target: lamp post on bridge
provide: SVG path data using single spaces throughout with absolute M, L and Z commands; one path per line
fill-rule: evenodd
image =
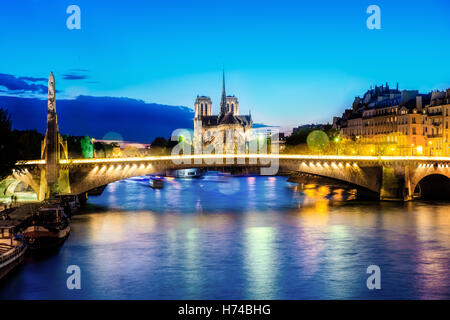
M 340 139 L 338 136 L 334 138 L 334 140 L 336 144 L 336 152 L 338 156 L 339 154 L 339 149 Z

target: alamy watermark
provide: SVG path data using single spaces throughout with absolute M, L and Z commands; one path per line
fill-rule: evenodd
M 263 175 L 274 175 L 278 173 L 279 167 L 279 130 L 276 128 L 252 129 L 230 128 L 225 129 L 216 127 L 210 128 L 203 128 L 201 120 L 195 120 L 194 132 L 183 129 L 177 129 L 172 133 L 171 140 L 178 143 L 173 147 L 171 155 L 176 157 L 171 161 L 178 165 L 184 164 L 188 165 L 192 164 L 223 165 L 252 165 L 260 167 L 260 173 Z
M 366 24 L 367 28 L 371 30 L 377 29 L 381 29 L 381 10 L 379 6 L 375 5 L 371 5 L 367 8 L 366 13 L 371 15 L 367 18 Z
M 77 30 L 81 29 L 81 10 L 79 6 L 77 5 L 71 5 L 67 7 L 66 12 L 66 13 L 71 15 L 66 19 L 66 25 L 69 30 L 72 30 L 77 29 Z
M 369 267 L 368 265 L 366 272 L 367 274 L 371 274 L 368 278 L 366 282 L 366 285 L 369 290 L 372 290 L 377 289 L 377 290 L 381 289 L 381 270 L 379 266 L 375 265 L 370 265 Z
M 66 273 L 71 275 L 67 278 L 66 284 L 68 290 L 80 290 L 81 288 L 81 270 L 79 266 L 77 265 L 71 265 L 67 267 L 66 272 Z

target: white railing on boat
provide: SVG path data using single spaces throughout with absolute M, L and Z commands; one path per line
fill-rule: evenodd
M 1 266 L 5 263 L 11 260 L 13 260 L 22 254 L 25 249 L 26 245 L 24 244 L 22 244 L 22 245 L 14 247 L 13 251 L 7 253 L 0 256 L 0 266 Z

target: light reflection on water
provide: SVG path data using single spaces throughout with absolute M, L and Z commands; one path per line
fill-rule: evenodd
M 450 298 L 450 280 L 448 276 L 450 257 L 450 204 L 417 202 L 413 203 L 367 203 L 342 201 L 354 198 L 354 193 L 341 187 L 308 185 L 300 186 L 287 182 L 285 177 L 246 177 L 232 178 L 213 174 L 205 179 L 191 180 L 167 179 L 164 189 L 155 191 L 147 186 L 148 179 L 138 178 L 111 184 L 100 197 L 90 197 L 88 211 L 72 218 L 72 234 L 58 253 L 39 259 L 28 258 L 25 264 L 0 285 L 0 298 L 89 299 L 309 299 Z M 382 291 L 371 291 L 366 288 L 366 267 L 372 264 L 380 265 L 382 272 Z M 82 291 L 66 290 L 66 267 L 72 264 L 78 264 L 82 271 Z

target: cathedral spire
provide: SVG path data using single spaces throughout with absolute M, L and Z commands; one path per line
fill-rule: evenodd
M 225 96 L 225 78 L 224 69 L 223 72 L 223 84 L 222 91 L 222 95 Z
M 227 112 L 226 98 L 225 83 L 225 74 L 223 69 L 223 79 L 222 96 L 220 106 L 220 115 L 224 116 Z

